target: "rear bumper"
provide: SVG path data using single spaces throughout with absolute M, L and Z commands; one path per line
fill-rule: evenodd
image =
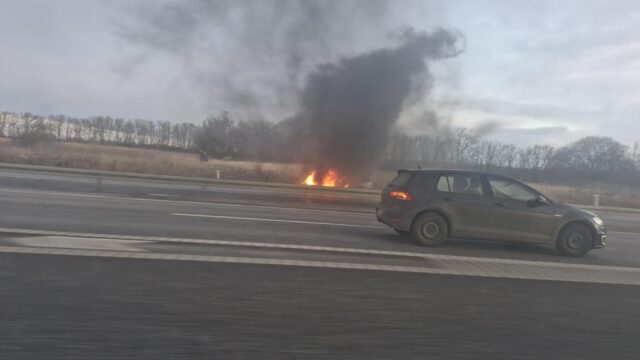
M 378 221 L 395 229 L 405 231 L 409 231 L 410 225 L 406 221 L 402 221 L 399 214 L 390 209 L 386 209 L 380 206 L 376 207 L 376 217 Z

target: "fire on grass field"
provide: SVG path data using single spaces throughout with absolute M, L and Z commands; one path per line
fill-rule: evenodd
M 318 185 L 328 187 L 338 187 L 349 188 L 350 186 L 345 176 L 340 176 L 335 169 L 329 169 L 324 172 L 319 172 L 318 170 L 314 170 L 305 177 L 303 184 L 310 186 L 314 186 Z
M 224 179 L 274 182 L 315 186 L 361 187 L 357 184 L 349 184 L 344 177 L 333 171 L 323 176 L 318 171 L 299 164 L 263 163 L 246 161 L 212 160 L 205 162 L 198 161 L 198 154 L 175 152 L 153 149 L 145 149 L 106 145 L 56 142 L 47 143 L 28 148 L 16 145 L 8 139 L 0 139 L 0 162 L 49 166 L 56 166 L 81 169 L 126 172 L 162 175 L 215 178 L 217 170 L 220 170 Z M 531 185 L 556 200 L 569 203 L 582 204 L 591 204 L 594 192 L 600 194 L 602 206 L 616 206 L 640 208 L 640 193 L 628 188 L 619 187 L 599 188 L 577 187 L 536 183 Z M 395 170 L 374 169 L 371 173 L 372 188 L 381 189 L 397 174 Z

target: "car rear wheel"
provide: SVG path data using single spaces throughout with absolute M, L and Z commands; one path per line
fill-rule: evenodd
M 439 215 L 432 213 L 422 214 L 414 220 L 411 231 L 412 237 L 419 243 L 426 246 L 436 246 L 440 245 L 446 241 L 448 236 L 448 227 L 446 221 Z
M 587 227 L 581 224 L 570 224 L 562 231 L 556 244 L 556 248 L 559 253 L 565 256 L 574 257 L 581 257 L 587 254 L 593 246 L 593 236 Z

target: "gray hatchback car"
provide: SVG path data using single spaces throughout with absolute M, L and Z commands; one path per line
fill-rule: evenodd
M 576 257 L 583 256 L 592 249 L 604 247 L 607 237 L 603 221 L 594 213 L 565 204 L 557 203 L 523 183 L 508 177 L 485 173 L 456 170 L 399 170 L 398 174 L 384 190 L 376 214 L 378 221 L 388 225 L 401 234 L 409 234 L 419 243 L 429 246 L 440 245 L 449 238 L 482 239 L 517 242 L 524 242 L 555 246 L 558 252 L 564 255 Z

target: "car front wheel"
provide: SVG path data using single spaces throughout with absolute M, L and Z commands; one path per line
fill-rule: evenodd
M 432 213 L 425 213 L 414 220 L 411 231 L 412 237 L 419 243 L 426 246 L 436 246 L 440 245 L 446 241 L 448 236 L 448 227 L 446 221 L 439 215 Z
M 587 227 L 581 224 L 570 224 L 562 231 L 556 244 L 556 248 L 559 253 L 565 256 L 574 257 L 581 257 L 587 254 L 593 246 L 593 236 Z

